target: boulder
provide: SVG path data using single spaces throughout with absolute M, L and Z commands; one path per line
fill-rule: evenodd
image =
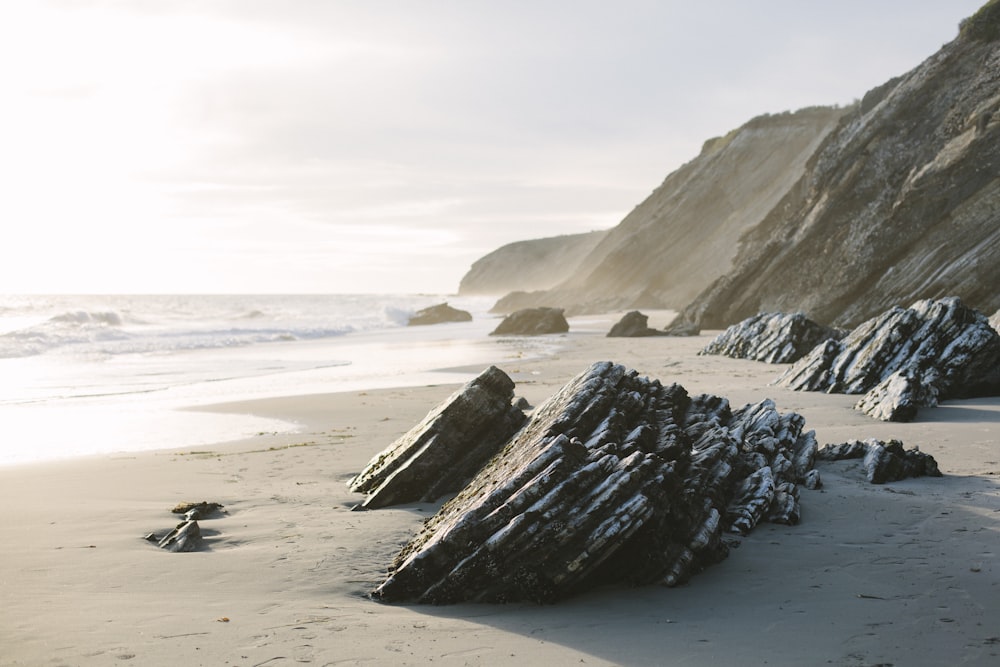
M 795 523 L 799 519 L 797 482 L 810 471 L 817 446 L 812 432 L 803 432 L 804 420 L 797 414 L 780 415 L 770 400 L 732 411 L 726 399 L 711 395 L 690 396 L 679 384 L 665 386 L 611 362 L 596 362 L 535 410 L 531 419 L 456 497 L 446 503 L 396 557 L 385 580 L 371 595 L 382 602 L 413 601 L 428 603 L 535 601 L 548 603 L 595 586 L 610 584 L 679 584 L 728 554 L 727 533 L 746 534 L 761 520 Z
M 606 337 L 644 337 L 665 335 L 665 332 L 654 329 L 648 327 L 648 316 L 645 315 L 638 311 L 629 311 L 611 328 Z
M 428 325 L 449 322 L 465 322 L 473 320 L 472 316 L 469 312 L 451 307 L 446 303 L 442 303 L 419 310 L 408 320 L 408 326 Z
M 410 502 L 430 502 L 448 493 L 458 491 L 500 448 L 523 424 L 526 415 L 512 404 L 515 384 L 501 369 L 491 366 L 435 408 L 417 425 L 372 459 L 364 469 L 347 484 L 352 491 L 368 495 L 356 509 L 373 509 L 389 505 Z
M 841 340 L 828 340 L 817 346 L 778 378 L 776 384 L 798 390 L 853 394 L 872 392 L 857 404 L 857 408 L 880 419 L 909 420 L 915 416 L 917 408 L 933 405 L 939 400 L 1000 394 L 1000 335 L 992 328 L 984 315 L 965 306 L 957 296 L 935 300 L 922 300 L 905 309 L 897 307 L 861 324 Z
M 916 448 L 904 451 L 902 441 L 892 440 L 886 442 L 874 439 L 862 440 L 850 440 L 845 443 L 826 445 L 815 454 L 818 460 L 833 461 L 857 458 L 864 458 L 863 464 L 868 481 L 874 484 L 881 484 L 913 477 L 926 476 L 940 477 L 942 475 L 935 460 L 932 456 L 922 453 Z
M 538 308 L 527 308 L 516 311 L 507 316 L 490 335 L 541 335 L 555 333 L 566 333 L 570 328 L 565 318 L 563 309 L 542 307 Z
M 814 322 L 801 313 L 760 313 L 728 328 L 698 353 L 704 355 L 722 355 L 740 359 L 747 359 L 772 363 L 791 363 L 798 360 L 823 341 L 840 338 L 842 333 Z

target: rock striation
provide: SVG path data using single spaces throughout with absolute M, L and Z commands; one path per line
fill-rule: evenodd
M 608 332 L 607 337 L 639 337 L 660 336 L 667 335 L 666 332 L 653 329 L 648 326 L 648 316 L 645 315 L 638 311 L 630 311 L 623 316 Z
M 521 309 L 508 315 L 502 321 L 490 335 L 541 335 L 555 333 L 566 333 L 569 329 L 569 325 L 565 318 L 563 309 L 547 307 Z
M 408 321 L 408 326 L 414 326 L 429 325 L 450 322 L 465 322 L 472 321 L 472 315 L 467 311 L 455 308 L 446 303 L 442 303 L 419 310 Z
M 446 503 L 394 560 L 388 578 L 371 593 L 373 598 L 385 602 L 414 601 L 425 603 L 536 601 L 550 602 L 605 583 L 677 585 L 729 553 L 725 533 L 746 534 L 761 520 L 793 524 L 799 520 L 798 481 L 818 478 L 812 466 L 817 446 L 813 432 L 803 432 L 804 419 L 796 413 L 780 415 L 769 400 L 733 411 L 725 398 L 707 395 L 690 396 L 679 384 L 665 386 L 611 362 L 599 362 L 587 369 L 535 410 L 531 419 L 455 498 Z
M 862 440 L 850 440 L 844 443 L 825 446 L 816 453 L 816 460 L 833 461 L 858 458 L 862 458 L 867 480 L 874 484 L 882 484 L 913 477 L 926 476 L 940 477 L 942 475 L 935 460 L 932 456 L 922 453 L 916 448 L 905 450 L 901 441 L 893 440 L 886 442 L 875 439 Z
M 525 422 L 525 414 L 513 405 L 514 383 L 501 369 L 491 366 L 434 409 L 417 425 L 372 459 L 364 469 L 347 484 L 352 491 L 368 495 L 356 509 L 371 509 L 408 502 L 430 502 L 448 493 L 458 491 L 506 442 Z
M 786 314 L 782 313 L 760 313 L 728 328 L 698 353 L 704 355 L 722 355 L 740 359 L 747 359 L 777 364 L 796 362 L 821 342 L 840 338 L 842 333 L 814 322 L 801 313 Z
M 968 307 L 956 296 L 941 299 L 918 301 L 908 308 L 895 307 L 861 324 L 841 340 L 829 340 L 819 345 L 780 376 L 775 384 L 798 390 L 853 394 L 868 393 L 855 407 L 874 417 L 891 421 L 912 420 L 920 407 L 934 406 L 940 400 L 1000 394 L 1000 337 L 981 313 Z

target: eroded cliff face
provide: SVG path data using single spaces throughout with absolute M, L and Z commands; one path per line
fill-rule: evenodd
M 597 310 L 659 307 L 681 309 L 711 282 L 731 268 L 741 234 L 756 226 L 802 176 L 808 159 L 846 111 L 842 109 L 820 107 L 756 118 L 729 134 L 706 142 L 700 155 L 674 172 L 615 228 L 608 230 L 591 251 L 567 268 L 571 269 L 555 287 L 525 279 L 515 289 L 535 292 L 512 295 L 499 303 L 497 310 L 506 312 L 532 306 L 559 306 L 572 314 Z M 519 274 L 529 279 L 534 267 L 523 260 L 531 258 L 531 244 L 548 244 L 548 238 L 518 248 L 518 253 L 497 251 L 493 260 L 509 262 L 503 274 Z M 463 280 L 462 284 L 482 283 L 479 277 L 481 259 Z
M 911 72 L 873 92 L 824 140 L 801 180 L 765 218 L 746 235 L 733 269 L 717 280 L 681 313 L 683 318 L 707 328 L 721 328 L 762 311 L 802 311 L 821 323 L 850 327 L 892 306 L 953 294 L 988 314 L 1000 307 L 1000 69 L 1000 42 L 963 37 L 957 38 Z
M 991 314 L 1000 306 L 1000 2 L 992 0 L 963 25 L 960 36 L 910 72 L 875 89 L 849 109 L 816 108 L 755 119 L 724 137 L 707 141 L 701 155 L 679 169 L 598 243 L 559 285 L 521 284 L 524 291 L 503 298 L 494 309 L 502 312 L 542 305 L 565 308 L 568 314 L 615 309 L 648 308 L 682 309 L 681 319 L 704 329 L 723 328 L 761 312 L 802 312 L 819 323 L 849 328 L 895 305 L 950 295 L 959 296 L 970 306 Z

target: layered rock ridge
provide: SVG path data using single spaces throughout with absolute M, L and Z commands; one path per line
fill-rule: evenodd
M 983 314 L 967 306 L 956 296 L 938 300 L 920 300 L 908 308 L 895 307 L 861 324 L 841 340 L 828 340 L 816 347 L 782 374 L 775 384 L 798 390 L 865 395 L 855 407 L 877 418 L 889 421 L 910 421 L 920 407 L 934 407 L 939 400 L 1000 394 L 1000 337 Z
M 594 586 L 611 583 L 676 585 L 727 555 L 725 533 L 745 534 L 763 519 L 792 524 L 798 522 L 798 483 L 820 484 L 812 466 L 817 447 L 813 433 L 803 431 L 804 419 L 795 413 L 781 415 L 770 400 L 732 411 L 724 398 L 705 395 L 691 397 L 679 384 L 665 386 L 611 362 L 598 362 L 581 374 L 535 410 L 531 419 L 455 498 L 445 504 L 396 558 L 385 581 L 371 593 L 376 600 L 431 603 L 533 601 L 550 602 Z

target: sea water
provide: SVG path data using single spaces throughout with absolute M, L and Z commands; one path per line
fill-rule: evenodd
M 499 321 L 487 312 L 493 300 L 435 295 L 89 296 L 0 296 L 0 465 L 105 453 L 195 446 L 236 439 L 262 432 L 290 432 L 300 425 L 243 414 L 224 414 L 183 409 L 230 401 L 397 386 L 464 382 L 475 376 L 469 369 L 502 358 L 511 342 L 487 336 Z M 419 309 L 445 301 L 473 314 L 473 322 L 407 327 L 408 318 Z M 544 354 L 546 342 L 519 344 L 536 345 L 533 353 Z

